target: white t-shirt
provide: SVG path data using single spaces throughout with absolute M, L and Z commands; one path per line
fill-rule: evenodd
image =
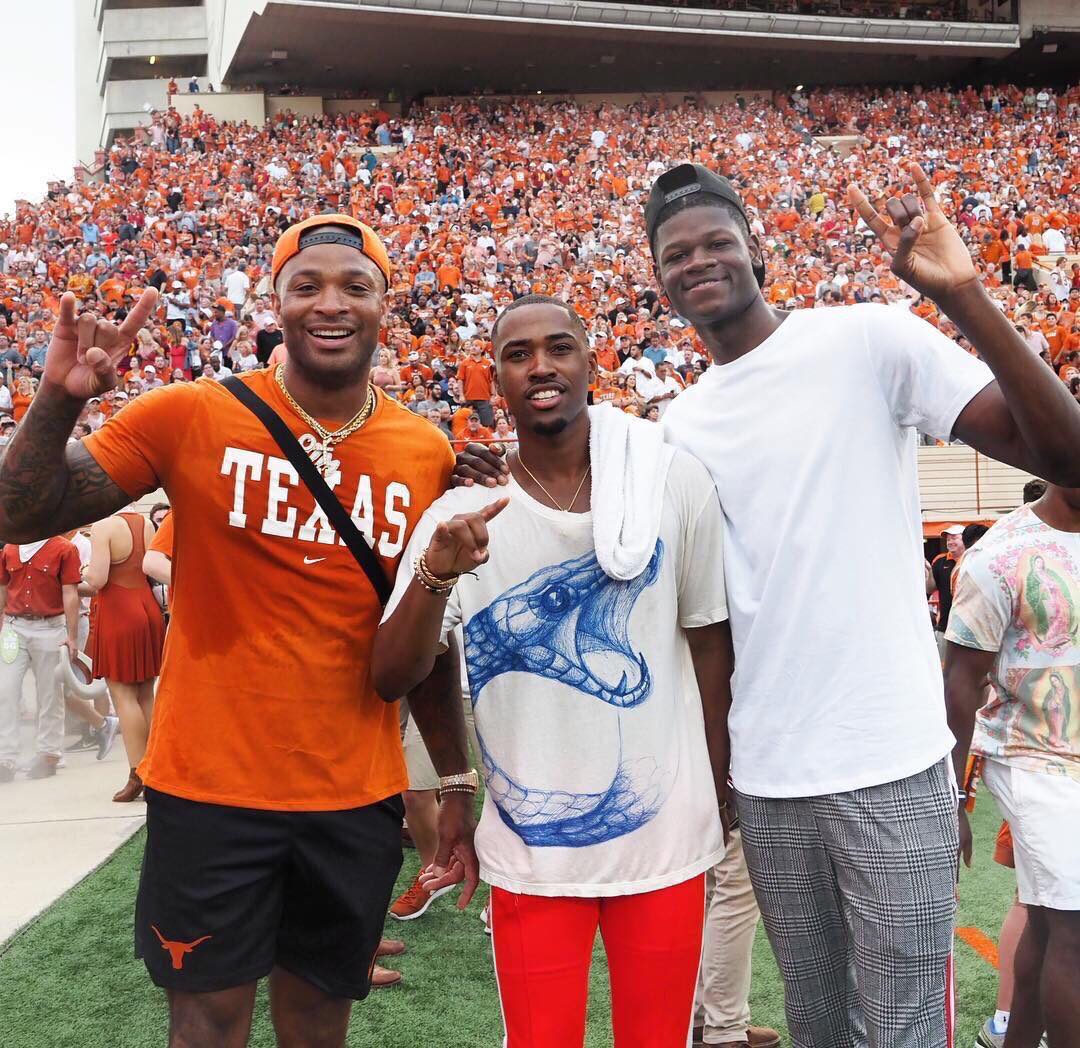
M 226 295 L 231 302 L 238 306 L 242 306 L 245 301 L 250 284 L 250 279 L 243 270 L 234 270 L 225 278 Z
M 926 605 L 915 429 L 948 440 L 959 412 L 993 377 L 987 367 L 912 313 L 874 305 L 793 312 L 765 342 L 732 363 L 715 367 L 673 401 L 662 422 L 669 441 L 692 452 L 707 465 L 717 486 L 726 522 L 724 556 L 736 662 L 730 720 L 733 783 L 743 793 L 769 797 L 813 796 L 891 782 L 926 769 L 951 750 L 953 740 L 946 723 L 941 672 Z M 853 532 L 863 537 L 856 550 L 850 542 Z
M 404 556 L 407 565 L 426 547 L 438 522 L 509 495 L 511 504 L 490 524 L 490 561 L 460 580 L 447 604 L 442 641 L 459 624 L 464 627 L 466 660 L 486 792 L 475 844 L 483 880 L 514 893 L 554 896 L 616 896 L 655 890 L 692 878 L 720 861 L 724 848 L 697 684 L 685 631 L 726 619 L 720 507 L 706 470 L 689 456 L 677 455 L 668 476 L 658 549 L 648 569 L 634 581 L 614 582 L 601 571 L 594 552 L 591 514 L 566 514 L 540 504 L 519 488 L 453 488 L 431 506 L 418 523 Z M 413 576 L 401 571 L 385 615 L 390 616 Z

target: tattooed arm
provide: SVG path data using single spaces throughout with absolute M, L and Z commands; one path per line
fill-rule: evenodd
M 0 460 L 0 542 L 24 543 L 50 537 L 111 515 L 129 503 L 130 497 L 113 482 L 81 443 L 67 443 L 82 405 L 51 385 L 43 381 L 26 416 Z
M 157 298 L 155 290 L 147 289 L 121 326 L 98 320 L 92 313 L 76 317 L 76 298 L 68 292 L 61 299 L 59 317 L 49 346 L 42 383 L 23 421 L 0 461 L 0 541 L 22 543 L 43 539 L 112 514 L 131 501 L 128 495 L 114 483 L 82 445 L 67 443 L 86 399 L 116 386 L 116 365 L 154 308 Z

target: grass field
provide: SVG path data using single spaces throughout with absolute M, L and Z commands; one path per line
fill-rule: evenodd
M 141 963 L 132 958 L 132 907 L 144 839 L 141 832 L 103 867 L 59 901 L 0 952 L 0 1048 L 159 1048 L 166 1043 L 167 1018 L 164 995 L 150 984 Z M 400 987 L 376 992 L 355 1010 L 348 1043 L 355 1048 L 494 1048 L 501 1043 L 502 1030 L 490 959 L 490 946 L 478 917 L 485 892 L 466 913 L 460 913 L 447 897 L 435 904 L 423 919 L 405 923 L 390 922 L 388 933 L 406 939 L 408 954 L 394 960 L 406 977 Z M 998 820 L 991 798 L 983 790 L 973 821 L 976 844 L 976 866 L 962 875 L 958 926 L 976 928 L 994 941 L 1013 890 L 1012 873 L 994 865 L 990 859 Z M 958 941 L 956 963 L 958 982 L 959 1048 L 970 1048 L 981 1020 L 993 1010 L 997 972 L 966 943 Z M 782 985 L 763 932 L 759 931 L 755 949 L 752 1004 L 755 1023 L 783 1028 Z M 606 968 L 598 945 L 591 990 L 588 1048 L 611 1046 Z M 274 1046 L 265 993 L 260 994 L 251 1044 L 257 1048 Z M 404 887 L 415 873 L 417 858 L 409 851 L 399 884 Z

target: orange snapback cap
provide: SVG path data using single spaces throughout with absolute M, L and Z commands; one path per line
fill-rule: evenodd
M 383 244 L 373 229 L 349 215 L 330 213 L 315 216 L 291 226 L 279 237 L 273 254 L 271 276 L 274 285 L 283 266 L 304 248 L 319 243 L 344 243 L 354 247 L 374 262 L 381 272 L 388 288 L 391 280 L 389 257 Z M 328 229 L 322 232 L 314 232 L 321 226 L 342 227 L 338 230 Z

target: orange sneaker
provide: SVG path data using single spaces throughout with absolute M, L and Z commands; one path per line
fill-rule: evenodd
M 409 920 L 421 917 L 435 900 L 450 891 L 454 885 L 447 886 L 432 892 L 426 891 L 420 886 L 419 875 L 411 886 L 394 902 L 389 911 L 390 916 L 398 920 Z

